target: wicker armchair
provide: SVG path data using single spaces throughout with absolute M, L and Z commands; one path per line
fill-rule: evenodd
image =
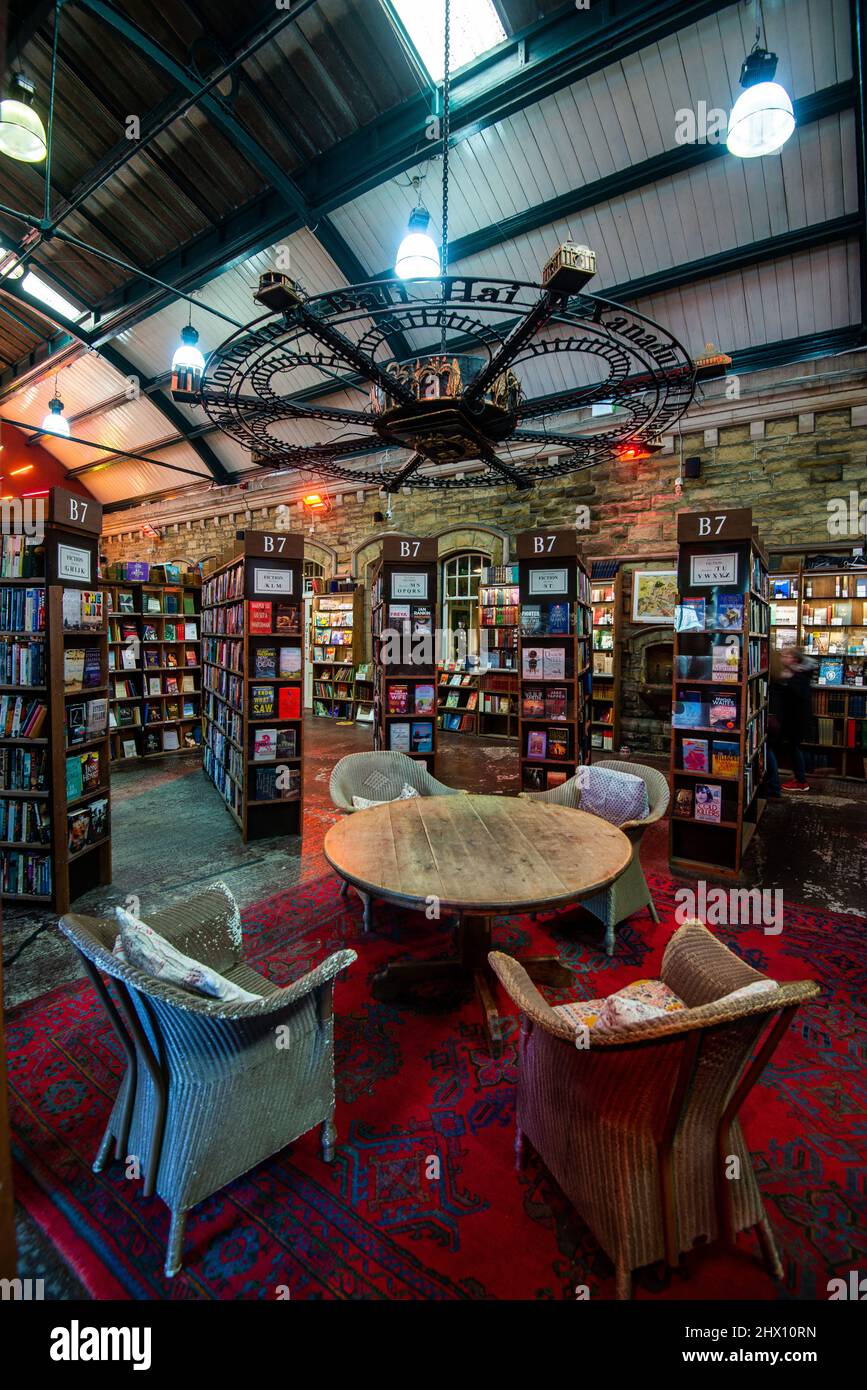
M 634 844 L 632 861 L 621 876 L 605 890 L 582 903 L 583 907 L 599 919 L 605 927 L 605 950 L 610 957 L 614 953 L 616 925 L 646 906 L 653 920 L 658 923 L 659 918 L 640 863 L 639 850 L 640 841 L 647 828 L 665 814 L 670 798 L 668 781 L 662 773 L 646 765 L 618 760 L 604 760 L 592 764 L 596 768 L 638 776 L 645 782 L 648 791 L 649 813 L 644 819 L 624 822 L 620 828 Z M 540 800 L 579 809 L 581 770 L 574 777 L 548 792 L 522 794 L 529 799 Z
M 349 814 L 360 809 L 353 806 L 352 796 L 361 796 L 373 801 L 387 801 L 397 799 L 404 785 L 408 784 L 416 789 L 421 796 L 448 796 L 465 794 L 462 790 L 451 788 L 439 781 L 429 773 L 423 761 L 413 759 L 401 752 L 383 751 L 373 751 L 346 755 L 336 763 L 332 771 L 329 789 L 333 805 Z M 357 890 L 364 906 L 363 931 L 369 932 L 371 924 L 371 904 L 369 895 Z M 345 880 L 341 885 L 341 896 L 347 896 L 349 884 Z
M 217 970 L 242 987 L 265 996 L 259 1002 L 231 1003 L 199 997 L 148 975 L 111 954 L 118 929 L 113 922 L 70 913 L 58 925 L 79 954 L 127 1057 L 126 1070 L 93 1167 L 99 1173 L 111 1158 L 138 1157 L 145 1197 L 157 1193 L 172 1211 L 165 1268 L 167 1278 L 179 1272 L 187 1211 L 315 1126 L 321 1125 L 322 1158 L 330 1163 L 335 1150 L 332 999 L 334 977 L 357 957 L 352 950 L 339 951 L 288 987 L 277 988 L 241 961 L 242 936 L 238 910 L 229 892 L 218 886 L 149 917 L 149 924 L 187 954 Z
M 664 954 L 660 976 L 689 1007 L 653 1020 L 589 1034 L 590 1046 L 581 1048 L 578 1025 L 546 1003 L 517 960 L 496 951 L 488 959 L 523 1017 L 518 1073 L 516 1154 L 521 1168 L 528 1140 L 615 1264 L 617 1298 L 630 1297 L 632 1271 L 661 1259 L 671 1269 L 700 1236 L 733 1242 L 737 1233 L 755 1226 L 771 1272 L 781 1278 L 781 1266 L 737 1116 L 746 1095 L 759 1078 L 799 1005 L 820 993 L 811 980 L 785 984 L 774 991 L 729 1001 L 723 996 L 764 977 L 735 956 L 699 922 L 688 922 L 672 935 Z M 729 1181 L 726 1170 L 733 1156 L 738 1160 L 740 1181 Z

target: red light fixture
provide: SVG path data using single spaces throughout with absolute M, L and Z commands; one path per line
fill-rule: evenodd
M 15 469 L 10 470 L 10 476 L 17 476 L 28 473 L 33 470 L 34 466 L 32 463 Z
M 328 510 L 328 502 L 318 493 L 311 493 L 304 496 L 303 500 L 303 505 L 311 510 Z
M 662 451 L 663 445 L 660 439 L 655 437 L 645 440 L 628 441 L 619 447 L 617 451 L 617 461 L 626 462 L 643 461 Z

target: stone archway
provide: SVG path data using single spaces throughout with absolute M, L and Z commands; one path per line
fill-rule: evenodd
M 439 561 L 459 551 L 479 551 L 490 555 L 492 565 L 507 564 L 510 552 L 510 535 L 500 528 L 481 525 L 471 526 L 452 526 L 444 529 L 436 534 Z
M 331 578 L 336 576 L 338 567 L 338 557 L 337 552 L 333 547 L 305 536 L 304 541 L 304 560 L 313 560 L 322 565 L 325 577 Z

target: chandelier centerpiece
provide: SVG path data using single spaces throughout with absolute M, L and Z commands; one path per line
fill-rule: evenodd
M 440 254 L 437 258 L 415 178 L 410 185 L 418 197 L 398 254 L 396 275 L 311 296 L 285 272 L 262 274 L 254 299 L 266 311 L 228 339 L 208 357 L 195 397 L 215 425 L 251 451 L 254 462 L 270 469 L 290 469 L 387 490 L 511 485 L 519 489 L 617 457 L 647 457 L 683 415 L 693 399 L 697 376 L 720 374 L 722 365 L 710 362 L 699 371 L 682 345 L 667 330 L 635 311 L 585 292 L 597 269 L 594 251 L 567 238 L 541 269 L 540 283 L 448 272 L 449 0 L 445 0 L 445 54 L 442 114 L 443 189 Z M 618 407 L 607 417 L 595 417 L 592 407 L 604 403 Z M 414 240 L 425 237 L 425 256 Z

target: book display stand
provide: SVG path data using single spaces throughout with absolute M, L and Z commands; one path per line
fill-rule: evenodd
M 371 617 L 374 664 L 374 748 L 400 752 L 425 761 L 428 771 L 434 773 L 437 743 L 437 671 L 435 645 L 437 626 L 437 548 L 435 539 L 384 536 L 381 557 L 374 574 Z
M 369 689 L 356 689 L 362 654 L 362 626 L 364 614 L 364 589 L 357 588 L 351 591 L 316 594 L 312 600 L 310 637 L 313 674 L 313 715 L 349 724 L 356 718 L 357 701 L 369 695 Z
M 97 576 L 102 509 L 97 503 L 56 486 L 48 494 L 43 543 L 31 547 L 23 536 L 3 536 L 0 554 L 0 662 L 0 883 L 5 900 L 43 904 L 62 914 L 82 892 L 111 880 L 107 627 L 103 592 Z
M 519 571 L 520 625 L 518 674 L 520 683 L 519 743 L 522 790 L 547 791 L 567 781 L 582 763 L 589 761 L 591 692 L 591 632 L 590 579 L 578 552 L 577 534 L 571 527 L 557 530 L 519 533 L 516 544 Z
M 592 688 L 591 743 L 592 750 L 603 757 L 610 756 L 620 745 L 621 645 L 622 601 L 622 577 L 619 567 L 610 578 L 594 578 L 595 564 L 591 570 L 592 632 Z
M 770 630 L 769 582 L 766 556 L 753 528 L 750 508 L 711 513 L 681 513 L 678 518 L 678 602 L 675 618 L 671 756 L 672 814 L 670 822 L 670 860 L 673 866 L 731 877 L 738 876 L 743 856 L 766 805 L 759 791 L 765 768 Z
M 204 577 L 202 600 L 202 640 L 204 736 L 203 766 L 241 830 L 244 841 L 280 834 L 302 833 L 303 537 L 296 534 L 241 531 L 232 549 Z

